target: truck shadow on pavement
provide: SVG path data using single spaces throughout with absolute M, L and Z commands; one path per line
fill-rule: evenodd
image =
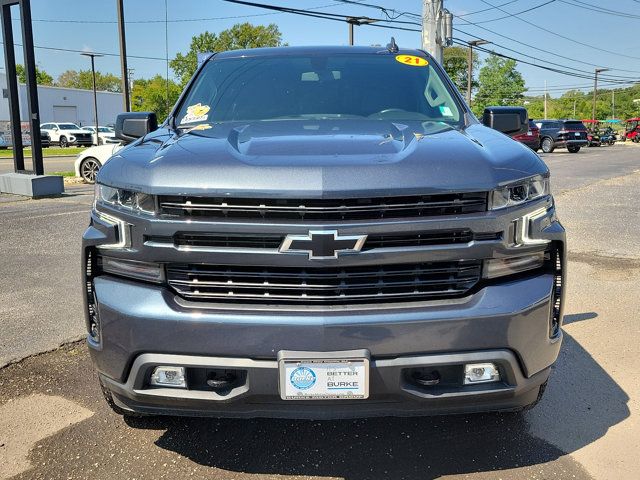
M 243 473 L 340 477 L 350 480 L 361 480 L 370 478 L 417 479 L 435 478 L 446 475 L 494 471 L 535 466 L 535 474 L 569 472 L 579 478 L 590 477 L 579 464 L 566 455 L 604 436 L 608 429 L 629 417 L 628 396 L 578 342 L 565 332 L 563 347 L 542 403 L 533 410 L 523 414 L 486 414 L 415 418 L 383 418 L 360 420 L 321 421 L 198 419 L 176 418 L 127 420 L 133 428 L 167 428 L 156 444 L 161 448 L 176 452 L 203 466 Z M 590 320 L 598 315 L 582 314 L 568 321 Z M 520 469 L 514 478 L 524 474 Z M 554 465 L 544 465 L 556 461 Z

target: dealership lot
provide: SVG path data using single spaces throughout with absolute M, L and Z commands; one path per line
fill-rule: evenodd
M 636 316 L 640 308 L 637 287 L 640 276 L 640 230 L 634 220 L 640 217 L 640 147 L 619 146 L 587 149 L 575 155 L 561 151 L 544 156 L 551 169 L 560 217 L 568 231 L 570 257 L 564 345 L 542 405 L 522 416 L 489 414 L 418 419 L 377 419 L 353 421 L 315 422 L 262 420 L 150 419 L 125 422 L 108 410 L 101 397 L 84 345 L 79 343 L 26 359 L 0 370 L 0 478 L 114 478 L 280 478 L 434 478 L 446 475 L 477 478 L 636 478 L 640 405 L 640 360 L 636 354 L 640 333 Z M 84 330 L 80 300 L 79 247 L 92 199 L 90 186 L 74 187 L 62 198 L 33 201 L 0 195 L 0 247 L 2 251 L 0 286 L 0 365 L 51 349 L 82 336 Z M 23 431 L 40 433 L 31 437 L 11 436 L 12 422 L 19 421 Z

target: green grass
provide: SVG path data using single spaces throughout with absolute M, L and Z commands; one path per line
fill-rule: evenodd
M 66 177 L 75 177 L 75 172 L 71 171 L 63 171 L 61 172 L 53 172 L 49 174 L 52 175 Z
M 43 157 L 58 156 L 73 156 L 77 155 L 86 149 L 85 147 L 69 147 L 65 148 L 55 147 L 50 147 L 46 148 L 43 148 Z M 4 150 L 0 150 L 0 158 L 13 158 L 13 153 L 11 149 Z M 31 148 L 25 148 L 24 153 L 25 157 L 31 157 Z

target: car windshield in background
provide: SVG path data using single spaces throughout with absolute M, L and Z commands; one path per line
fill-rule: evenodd
M 462 126 L 463 115 L 448 84 L 426 59 L 409 55 L 369 54 L 337 54 L 333 55 L 276 56 L 212 59 L 207 63 L 189 91 L 175 119 L 175 125 L 183 129 L 209 123 L 298 119 L 336 119 L 361 118 L 375 120 L 437 122 L 443 127 Z
M 73 124 L 58 124 L 59 128 L 63 130 L 78 130 L 79 128 L 77 125 Z

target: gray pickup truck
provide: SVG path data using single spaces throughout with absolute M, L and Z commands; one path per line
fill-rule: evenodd
M 482 123 L 475 118 L 442 68 L 423 50 L 399 50 L 394 43 L 387 47 L 293 47 L 231 51 L 212 55 L 201 65 L 165 122 L 158 126 L 154 113 L 128 113 L 117 118 L 117 136 L 129 143 L 99 170 L 90 224 L 83 237 L 83 284 L 89 347 L 106 400 L 115 411 L 124 415 L 163 414 L 239 417 L 339 418 L 387 415 L 402 416 L 495 410 L 523 410 L 539 401 L 560 348 L 566 235 L 556 215 L 547 166 L 533 151 L 505 136 L 527 130 L 527 114 L 511 108 L 488 109 Z

